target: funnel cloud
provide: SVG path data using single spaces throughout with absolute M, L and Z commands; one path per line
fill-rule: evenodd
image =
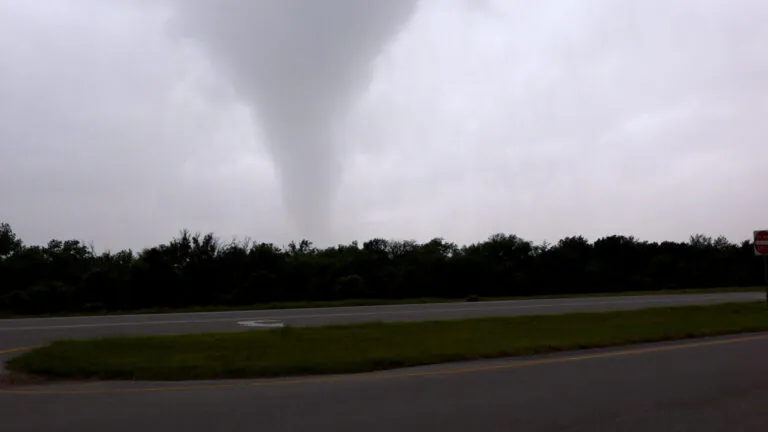
M 214 63 L 223 68 L 240 97 L 253 111 L 255 119 L 265 132 L 271 154 L 280 176 L 285 206 L 301 235 L 315 240 L 329 237 L 330 217 L 342 166 L 342 152 L 334 136 L 334 130 L 348 110 L 355 97 L 366 89 L 371 75 L 370 64 L 404 25 L 415 9 L 418 0 L 225 0 L 221 1 L 185 0 L 177 3 L 176 30 L 198 41 Z

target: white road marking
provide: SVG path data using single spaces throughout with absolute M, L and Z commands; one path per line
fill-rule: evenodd
M 540 308 L 567 308 L 613 304 L 624 304 L 643 303 L 648 304 L 664 302 L 669 303 L 675 302 L 680 303 L 686 303 L 732 297 L 728 295 L 720 295 L 698 296 L 691 298 L 681 295 L 674 298 L 652 299 L 646 298 L 628 299 L 608 301 L 577 302 L 572 301 L 542 304 L 518 305 L 511 305 L 492 307 L 470 307 L 458 308 L 452 307 L 419 309 L 396 311 L 351 312 L 345 313 L 305 314 L 287 315 L 283 316 L 231 317 L 211 319 L 189 320 L 166 320 L 135 322 L 119 322 L 63 325 L 54 325 L 11 327 L 0 328 L 0 332 L 86 328 L 109 327 L 121 327 L 180 324 L 198 324 L 220 322 L 229 322 L 236 323 L 240 321 L 263 319 L 278 320 L 347 317 L 355 316 L 396 315 L 443 313 L 479 312 L 497 310 L 510 310 Z M 265 311 L 258 311 L 259 314 Z
M 247 327 L 268 328 L 279 328 L 284 326 L 283 321 L 278 320 L 267 319 L 269 320 L 261 320 L 239 321 L 238 324 Z

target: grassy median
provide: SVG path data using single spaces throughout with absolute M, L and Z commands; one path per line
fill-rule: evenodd
M 537 354 L 568 350 L 768 330 L 768 310 L 763 302 L 701 306 L 669 307 L 615 312 L 530 316 L 408 323 L 377 323 L 321 327 L 294 327 L 233 333 L 99 339 L 82 341 L 59 341 L 12 359 L 7 364 L 8 370 L 56 378 L 82 378 L 156 380 L 177 380 L 268 377 L 313 374 L 351 373 L 463 360 Z

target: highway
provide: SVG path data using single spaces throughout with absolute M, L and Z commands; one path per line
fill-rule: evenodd
M 416 321 L 539 314 L 553 314 L 636 309 L 663 306 L 676 306 L 764 300 L 765 294 L 756 292 L 686 295 L 663 295 L 498 301 L 468 303 L 464 302 L 454 303 L 302 309 L 166 314 L 99 316 L 63 318 L 33 318 L 0 320 L 0 351 L 16 348 L 44 344 L 53 340 L 110 336 L 196 333 L 252 330 L 239 322 L 259 320 L 279 320 L 287 325 L 310 326 L 367 322 Z
M 316 430 L 351 431 L 473 431 L 584 431 L 601 430 L 624 431 L 674 431 L 768 430 L 768 414 L 763 415 L 768 399 L 768 334 L 752 335 L 586 351 L 534 357 L 438 365 L 365 374 L 244 381 L 160 382 L 96 382 L 37 385 L 7 385 L 0 379 L 0 427 L 3 432 L 28 431 L 155 431 L 184 430 L 189 432 L 247 430 L 272 431 Z M 26 348 L 59 339 L 248 330 L 241 322 L 260 320 L 278 320 L 288 325 L 305 326 L 381 321 L 417 321 L 479 317 L 602 311 L 763 300 L 763 293 L 726 293 L 718 294 L 549 299 L 462 303 L 253 311 L 0 320 L 0 362 Z
M 192 383 L 156 383 L 96 382 L 80 384 L 0 388 L 0 428 L 3 432 L 174 431 L 355 431 L 610 431 L 629 432 L 652 431 L 768 431 L 768 333 L 739 336 L 566 353 L 556 355 L 433 366 L 385 372 L 334 377 Z

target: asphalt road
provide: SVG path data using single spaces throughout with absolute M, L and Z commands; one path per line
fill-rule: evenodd
M 754 335 L 639 346 L 507 360 L 444 365 L 378 373 L 320 378 L 192 383 L 93 383 L 49 386 L 0 388 L 0 428 L 3 432 L 174 431 L 198 432 L 209 431 L 420 431 L 688 431 L 703 432 L 722 431 L 768 431 L 768 334 Z
M 258 320 L 279 320 L 288 325 L 301 326 L 311 326 L 379 321 L 414 321 L 437 320 L 495 316 L 506 316 L 636 309 L 661 306 L 675 306 L 764 300 L 765 294 L 756 292 L 689 295 L 668 295 L 503 301 L 467 303 L 455 303 L 329 308 L 199 313 L 132 315 L 60 318 L 0 319 L 0 352 L 14 348 L 39 345 L 55 340 L 109 336 L 173 334 L 252 330 L 239 322 Z

